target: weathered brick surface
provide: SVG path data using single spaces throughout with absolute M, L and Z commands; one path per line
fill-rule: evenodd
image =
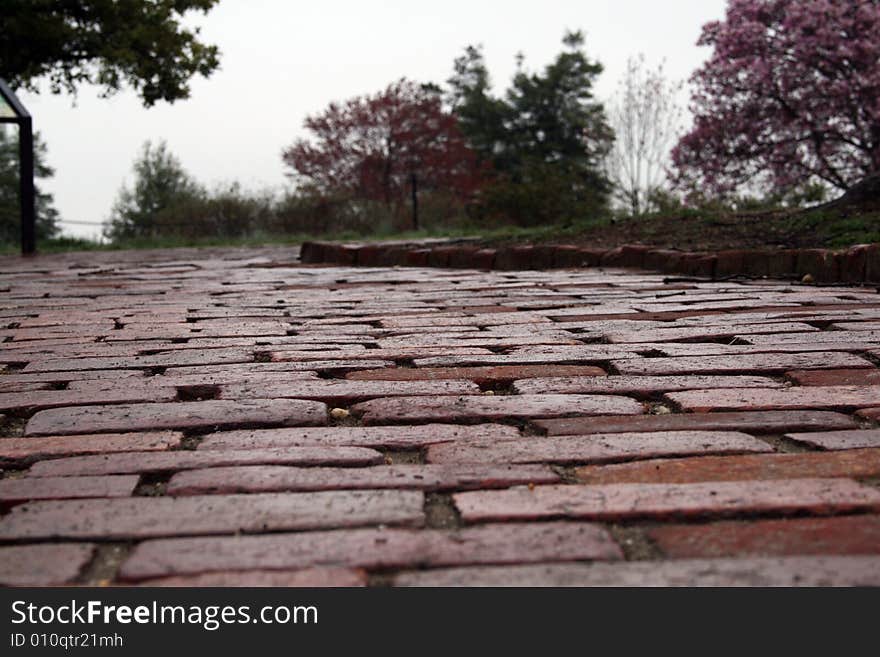
M 289 467 L 275 466 L 226 467 L 192 470 L 175 474 L 168 483 L 167 493 L 173 495 L 188 495 L 208 493 L 219 493 L 372 489 L 412 489 L 429 491 L 503 488 L 520 484 L 558 483 L 561 477 L 548 467 L 539 465 L 497 465 L 477 463 L 473 464 L 435 465 L 396 465 L 367 468 Z
M 375 424 L 414 421 L 489 421 L 512 418 L 553 417 L 580 415 L 624 414 L 639 414 L 645 410 L 642 404 L 632 399 L 618 396 L 560 395 L 520 395 L 510 396 L 440 397 L 433 399 L 414 397 L 379 399 L 357 404 L 351 409 L 367 424 Z
M 183 535 L 228 534 L 385 524 L 419 526 L 423 521 L 423 497 L 421 492 L 385 490 L 381 491 L 339 491 L 308 493 L 235 495 L 84 500 L 30 503 L 17 506 L 0 521 L 0 540 L 70 538 L 102 540 L 142 538 Z
M 757 334 L 774 334 L 819 331 L 808 324 L 793 322 L 781 323 L 773 324 L 754 324 L 702 327 L 694 326 L 647 330 L 611 332 L 606 336 L 611 343 L 635 343 L 658 342 L 694 339 L 714 339 L 737 336 L 747 336 Z
M 797 387 L 778 389 L 722 389 L 707 391 L 692 391 L 668 393 L 667 397 L 685 411 L 696 412 L 748 410 L 770 410 L 823 408 L 828 409 L 856 408 L 880 404 L 880 385 L 868 386 Z
M 315 381 L 293 381 L 280 383 L 268 382 L 257 382 L 241 384 L 225 384 L 221 386 L 220 399 L 244 399 L 287 398 L 310 399 L 336 404 L 349 404 L 359 400 L 385 397 L 406 396 L 427 396 L 480 394 L 480 388 L 473 382 L 458 380 L 428 381 L 348 381 L 319 380 Z
M 346 379 L 372 381 L 397 381 L 463 379 L 470 380 L 480 384 L 492 382 L 504 382 L 532 378 L 568 376 L 575 377 L 599 377 L 605 375 L 605 371 L 595 366 L 559 365 L 535 365 L 507 366 L 429 368 L 388 368 L 356 371 L 346 375 Z
M 818 432 L 814 434 L 804 433 L 789 433 L 785 436 L 790 439 L 816 448 L 830 450 L 854 449 L 880 447 L 880 429 L 867 430 L 842 431 L 828 432 Z
M 56 390 L 30 391 L 0 394 L 0 411 L 32 411 L 69 406 L 132 402 L 162 402 L 175 400 L 176 391 L 172 389 L 160 388 L 149 389 L 122 385 L 116 385 L 103 391 L 81 390 Z
M 288 571 L 271 571 L 259 570 L 242 572 L 238 571 L 215 573 L 207 573 L 199 575 L 159 578 L 147 581 L 144 585 L 151 587 L 282 587 L 286 588 L 351 587 L 363 587 L 367 585 L 367 573 L 360 569 L 319 567 Z
M 102 477 L 82 476 L 55 476 L 42 478 L 9 478 L 0 480 L 0 507 L 9 507 L 32 500 L 126 497 L 131 495 L 138 483 L 138 476 L 106 476 Z
M 5 546 L 0 546 L 0 586 L 58 586 L 74 583 L 79 574 L 91 562 L 96 545 L 83 543 L 78 544 L 67 543 L 65 544 L 32 544 Z
M 670 525 L 647 530 L 648 537 L 668 556 L 674 558 L 701 558 L 811 554 L 880 554 L 880 517 L 873 514 L 824 518 L 804 518 L 756 521 L 748 523 L 727 521 L 700 525 Z
M 433 567 L 472 564 L 508 564 L 595 559 L 621 559 L 623 555 L 606 530 L 591 523 L 549 522 L 496 524 L 454 530 L 366 529 L 249 536 L 156 540 L 140 543 L 123 565 L 120 574 L 124 580 L 137 580 L 174 575 L 192 575 L 210 571 L 301 568 L 316 565 L 339 565 L 372 569 L 385 569 L 421 565 Z
M 483 248 L 476 244 L 427 241 L 411 248 L 406 244 L 311 244 L 304 256 L 344 263 L 342 267 L 299 267 L 295 247 L 98 253 L 5 259 L 0 269 L 0 462 L 0 549 L 20 547 L 24 583 L 152 582 L 158 585 L 357 585 L 459 577 L 467 583 L 692 583 L 851 583 L 863 580 L 875 561 L 792 561 L 793 555 L 875 555 L 878 464 L 880 298 L 874 288 L 791 284 L 771 277 L 810 272 L 815 281 L 858 282 L 873 276 L 876 244 L 834 253 L 797 250 L 699 254 L 632 244 L 613 249 L 542 245 Z M 583 561 L 623 559 L 611 532 L 632 557 L 658 560 L 610 567 Z M 70 548 L 70 557 L 49 549 L 85 540 L 127 545 Z M 629 271 L 619 267 L 642 267 L 674 275 Z M 708 279 L 742 273 L 754 278 Z M 131 551 L 119 572 L 115 559 Z
M 846 369 L 844 370 L 797 370 L 786 373 L 787 378 L 802 386 L 853 386 L 880 385 L 880 369 Z
M 280 464 L 305 466 L 318 465 L 342 465 L 355 466 L 374 465 L 383 461 L 382 455 L 376 450 L 359 447 L 319 446 L 295 447 L 240 450 L 212 450 L 196 451 L 184 450 L 168 452 L 133 452 L 103 455 L 80 456 L 41 461 L 30 467 L 29 475 L 33 477 L 61 477 L 123 473 L 144 473 L 181 470 L 185 469 L 262 464 Z
M 856 355 L 837 352 L 816 352 L 817 353 L 761 354 L 716 357 L 712 356 L 667 358 L 628 359 L 614 362 L 614 365 L 621 374 L 661 375 L 737 372 L 779 372 L 788 370 L 808 368 L 815 369 L 864 368 L 874 367 L 870 362 Z
M 90 435 L 17 438 L 5 438 L 0 441 L 0 460 L 28 460 L 56 456 L 69 456 L 83 454 L 105 454 L 119 452 L 163 451 L 178 446 L 183 436 L 181 432 L 166 431 L 162 432 L 129 433 L 125 434 L 94 434 Z
M 497 440 L 518 438 L 521 432 L 515 427 L 496 424 L 461 425 L 441 424 L 427 424 L 415 426 L 376 426 L 366 427 L 346 426 L 230 431 L 209 434 L 199 445 L 197 450 L 259 449 L 302 445 L 353 446 L 409 450 L 415 449 L 431 444 L 474 438 Z
M 749 455 L 654 460 L 600 467 L 590 466 L 577 469 L 577 478 L 584 483 L 593 484 L 630 483 L 688 483 L 706 481 L 735 481 L 768 480 L 797 478 L 874 477 L 880 476 L 880 449 L 863 449 L 840 452 Z
M 614 564 L 558 564 L 510 567 L 462 568 L 407 573 L 394 578 L 396 586 L 494 586 L 564 587 L 603 586 L 661 587 L 700 586 L 724 587 L 739 586 L 770 587 L 817 586 L 880 586 L 880 556 L 850 556 L 846 557 L 807 557 L 695 560 Z
M 880 491 L 848 480 L 791 479 L 774 481 L 722 482 L 678 484 L 614 484 L 594 486 L 538 486 L 533 489 L 517 488 L 504 491 L 483 491 L 454 494 L 455 503 L 466 522 L 509 520 L 523 520 L 558 517 L 612 520 L 639 518 L 711 517 L 742 513 L 820 513 L 880 510 Z
M 461 441 L 430 446 L 427 452 L 427 460 L 432 463 L 595 463 L 698 454 L 723 454 L 772 451 L 767 444 L 748 435 L 734 432 L 658 432 L 654 433 L 627 433 L 564 437 L 532 438 L 515 441 Z
M 752 376 L 650 376 L 568 377 L 562 375 L 549 378 L 537 378 L 518 381 L 513 386 L 514 391 L 520 394 L 575 393 L 631 393 L 648 394 L 656 392 L 683 390 L 700 390 L 716 388 L 756 388 L 779 387 L 783 385 L 768 377 Z
M 790 431 L 820 431 L 828 429 L 855 429 L 858 425 L 851 417 L 831 411 L 744 411 L 740 412 L 696 413 L 681 415 L 661 415 L 618 417 L 602 417 L 536 420 L 534 424 L 551 435 L 568 435 L 649 431 L 673 431 L 730 430 L 761 434 L 770 433 L 784 433 Z
M 212 400 L 199 402 L 76 407 L 71 407 L 41 411 L 32 417 L 26 427 L 26 435 L 78 434 L 106 432 L 146 431 L 154 429 L 189 429 L 223 427 L 242 425 L 318 425 L 326 423 L 326 406 L 321 402 L 294 400 L 242 400 L 236 401 Z
M 200 350 L 176 350 L 168 353 L 145 356 L 96 357 L 92 358 L 54 358 L 43 361 L 32 362 L 23 369 L 25 373 L 69 370 L 73 371 L 88 370 L 123 369 L 178 366 L 200 364 L 240 363 L 253 362 L 255 351 L 246 349 L 202 349 Z

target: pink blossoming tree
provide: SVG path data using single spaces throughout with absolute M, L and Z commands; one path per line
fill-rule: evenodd
M 722 194 L 734 191 L 747 184 L 780 193 L 816 182 L 844 191 L 880 170 L 880 0 L 729 0 L 725 21 L 707 23 L 697 44 L 715 48 L 710 58 L 693 76 L 692 110 L 695 124 L 673 150 L 672 158 L 679 187 Z

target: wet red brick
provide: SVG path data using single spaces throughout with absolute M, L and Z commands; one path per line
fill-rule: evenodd
M 320 425 L 326 423 L 326 406 L 320 402 L 296 400 L 211 400 L 199 402 L 144 404 L 126 404 L 107 406 L 69 407 L 38 412 L 29 421 L 26 427 L 26 435 L 61 435 L 112 432 L 145 431 L 160 429 L 190 429 L 262 425 Z
M 139 544 L 121 568 L 120 577 L 126 581 L 173 575 L 192 575 L 211 571 L 302 568 L 317 565 L 328 565 L 382 569 L 424 566 L 432 567 L 471 564 L 508 564 L 593 559 L 621 559 L 623 555 L 606 530 L 595 523 L 549 522 L 545 523 L 506 523 L 452 530 L 367 529 L 253 536 L 153 540 Z
M 781 514 L 802 513 L 825 514 L 880 510 L 880 491 L 846 479 L 789 479 L 770 481 L 726 481 L 706 483 L 669 484 L 629 484 L 545 486 L 515 488 L 502 491 L 481 491 L 457 493 L 452 496 L 465 522 L 479 522 L 505 520 L 526 520 L 558 517 L 603 520 L 622 520 L 632 518 L 676 518 L 725 516 L 739 513 L 752 514 Z
M 858 515 L 840 517 L 787 519 L 777 520 L 729 521 L 698 525 L 674 525 L 658 527 L 646 530 L 648 536 L 669 558 L 704 558 L 746 556 L 767 556 L 841 554 L 880 554 L 880 515 Z
M 880 385 L 872 386 L 795 387 L 779 389 L 722 389 L 707 391 L 668 392 L 667 397 L 684 411 L 698 412 L 750 410 L 821 409 L 835 409 L 856 408 L 880 404 Z
M 68 406 L 94 405 L 125 402 L 154 402 L 173 401 L 176 396 L 176 390 L 159 388 L 151 389 L 117 384 L 104 390 L 47 390 L 0 394 L 0 411 L 31 411 Z
M 98 475 L 121 473 L 141 473 L 174 471 L 187 469 L 269 464 L 306 466 L 323 465 L 337 465 L 358 466 L 373 465 L 384 462 L 381 453 L 375 450 L 357 447 L 321 446 L 307 446 L 241 450 L 208 450 L 198 451 L 184 450 L 165 452 L 132 452 L 115 454 L 82 456 L 41 461 L 30 468 L 29 473 L 31 477 Z
M 870 362 L 856 355 L 839 352 L 815 352 L 813 353 L 778 353 L 746 354 L 734 356 L 708 356 L 692 357 L 631 359 L 614 361 L 614 365 L 621 374 L 649 374 L 662 375 L 737 372 L 776 372 L 797 369 L 873 368 Z
M 210 434 L 198 445 L 198 450 L 256 449 L 303 445 L 323 445 L 354 446 L 408 450 L 417 449 L 429 444 L 474 438 L 481 438 L 498 440 L 519 438 L 520 432 L 516 427 L 494 424 L 463 425 L 427 424 L 414 426 L 373 426 L 369 427 L 343 426 L 231 431 Z
M 421 380 L 465 379 L 481 384 L 495 382 L 506 382 L 522 379 L 557 376 L 569 376 L 600 377 L 605 375 L 604 369 L 594 366 L 560 365 L 520 365 L 520 366 L 421 368 L 390 368 L 358 371 L 347 374 L 346 379 L 372 381 L 391 380 L 398 381 Z
M 0 507 L 9 507 L 32 500 L 127 497 L 133 493 L 138 483 L 138 476 L 106 476 L 102 477 L 82 476 L 59 476 L 61 477 L 21 478 L 8 478 L 0 480 Z
M 792 343 L 808 343 L 812 342 L 827 343 L 829 347 L 835 343 L 843 343 L 862 344 L 868 346 L 876 345 L 880 336 L 880 332 L 874 331 L 822 331 L 817 333 L 798 333 L 771 335 L 765 335 L 743 336 L 750 343 L 756 345 L 768 345 Z
M 242 384 L 225 384 L 221 386 L 220 399 L 293 398 L 317 400 L 332 404 L 347 405 L 355 401 L 380 397 L 405 396 L 426 396 L 480 394 L 480 388 L 473 382 L 457 380 L 431 381 L 358 381 L 336 380 L 318 380 L 314 381 L 300 381 L 278 382 L 267 381 Z
M 408 397 L 372 400 L 355 405 L 351 411 L 360 416 L 365 424 L 376 424 L 415 421 L 453 421 L 494 420 L 514 418 L 553 417 L 576 415 L 637 414 L 645 412 L 644 406 L 635 400 L 616 396 L 560 395 L 518 395 L 508 396 L 441 397 L 432 399 L 417 397 Z
M 0 586 L 57 586 L 74 583 L 81 572 L 91 561 L 96 548 L 95 544 L 67 544 L 35 544 L 0 546 Z
M 717 325 L 713 326 L 678 326 L 671 328 L 644 330 L 620 331 L 607 334 L 607 339 L 612 343 L 636 343 L 657 342 L 681 340 L 713 339 L 737 336 L 749 336 L 755 334 L 773 334 L 797 332 L 810 332 L 819 330 L 807 324 L 794 322 L 780 323 L 770 324 L 742 324 L 732 323 L 726 326 Z
M 798 478 L 856 478 L 880 476 L 880 449 L 864 449 L 841 452 L 824 452 L 748 455 L 736 456 L 709 456 L 697 458 L 660 459 L 635 463 L 609 465 L 604 467 L 590 466 L 577 469 L 577 478 L 583 482 L 591 484 L 632 483 L 689 483 L 705 481 L 738 481 Z
M 280 587 L 288 588 L 361 587 L 367 586 L 367 574 L 361 569 L 323 567 L 289 571 L 271 571 L 265 570 L 207 573 L 199 575 L 159 578 L 145 582 L 143 586 L 154 587 Z
M 74 436 L 58 436 L 38 438 L 5 438 L 0 441 L 0 459 L 17 460 L 28 460 L 54 456 L 70 456 L 82 454 L 98 454 L 120 452 L 162 451 L 178 446 L 184 435 L 179 432 L 165 431 L 161 432 L 129 433 L 125 434 L 98 434 Z
M 427 450 L 427 461 L 433 463 L 598 463 L 699 454 L 729 454 L 772 451 L 767 444 L 746 434 L 731 432 L 657 432 L 653 433 L 626 433 L 583 436 L 530 438 L 514 441 L 460 441 L 431 446 Z
M 309 493 L 193 496 L 187 497 L 140 497 L 109 499 L 37 502 L 17 506 L 0 520 L 0 540 L 71 538 L 105 540 L 216 534 L 255 533 L 274 531 L 353 527 L 376 524 L 418 526 L 423 523 L 423 493 L 411 491 L 382 490 L 378 491 L 336 491 Z
M 615 416 L 603 417 L 537 420 L 532 423 L 552 435 L 573 435 L 649 431 L 673 431 L 730 430 L 761 434 L 783 433 L 789 431 L 819 431 L 829 429 L 854 429 L 859 425 L 850 417 L 832 411 L 745 411 L 747 412 L 675 414 L 621 417 Z
M 615 564 L 550 564 L 503 567 L 457 568 L 407 573 L 396 576 L 393 581 L 396 586 L 524 586 L 535 587 L 592 586 L 627 587 L 734 586 L 774 587 L 811 586 L 880 586 L 880 556 L 837 556 L 833 557 L 799 557 L 668 561 L 664 562 L 635 562 Z
M 548 467 L 537 465 L 494 465 L 490 464 L 436 465 L 403 464 L 366 468 L 295 467 L 273 466 L 229 467 L 185 471 L 175 474 L 168 483 L 167 493 L 171 495 L 185 495 L 217 493 L 375 489 L 458 490 L 500 488 L 521 484 L 558 483 L 561 478 Z
M 468 355 L 491 354 L 490 350 L 480 347 L 463 347 L 399 346 L 394 348 L 350 350 L 326 350 L 319 352 L 322 360 L 336 359 L 341 360 L 368 359 L 380 361 L 424 358 L 435 356 L 445 356 L 449 354 Z M 313 361 L 316 357 L 316 352 L 312 351 L 284 350 L 273 348 L 268 351 L 271 362 L 279 363 L 303 361 Z
M 615 376 L 599 377 L 567 377 L 560 375 L 552 378 L 539 378 L 517 381 L 512 389 L 519 394 L 562 393 L 627 393 L 648 394 L 665 391 L 688 390 L 700 390 L 716 388 L 765 388 L 783 386 L 770 378 L 757 376 Z
M 24 368 L 23 373 L 69 370 L 73 371 L 89 370 L 123 369 L 193 365 L 200 364 L 245 363 L 254 361 L 254 351 L 250 349 L 194 349 L 190 350 L 175 350 L 167 353 L 144 356 L 94 357 L 84 358 L 58 358 L 31 362 Z
M 876 385 L 880 384 L 880 369 L 846 369 L 842 370 L 799 370 L 787 372 L 785 376 L 799 385 L 808 386 L 853 386 Z
M 323 352 L 313 352 L 313 359 L 294 362 L 264 362 L 240 364 L 179 367 L 167 368 L 162 378 L 168 380 L 187 377 L 214 377 L 219 382 L 224 379 L 228 382 L 264 376 L 280 376 L 287 372 L 293 375 L 298 372 L 328 372 L 333 373 L 359 369 L 373 369 L 379 367 L 394 367 L 393 361 L 364 359 L 344 360 L 324 359 Z
M 880 428 L 871 430 L 862 430 L 809 433 L 789 433 L 785 436 L 790 439 L 816 448 L 830 450 L 838 450 L 880 447 Z
M 51 382 L 49 383 L 92 380 L 117 379 L 146 379 L 144 371 L 138 370 L 83 370 L 79 371 L 52 371 L 25 373 L 17 372 L 13 374 L 4 374 L 3 381 L 11 384 L 16 383 Z

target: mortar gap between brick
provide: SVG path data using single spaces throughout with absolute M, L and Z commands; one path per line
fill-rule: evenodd
M 113 542 L 115 543 L 105 543 L 98 545 L 91 561 L 83 569 L 73 583 L 88 586 L 97 586 L 109 584 L 115 581 L 120 567 L 132 550 L 133 543 Z
M 139 497 L 155 497 L 164 496 L 166 492 L 167 484 L 175 473 L 172 471 L 160 471 L 154 472 L 142 473 L 138 484 L 132 496 Z
M 424 511 L 426 527 L 433 529 L 454 529 L 463 526 L 462 519 L 455 505 L 451 494 L 432 492 L 425 493 Z
M 659 548 L 648 536 L 641 527 L 630 524 L 614 524 L 608 527 L 609 532 L 624 554 L 624 558 L 628 561 L 657 560 L 665 557 Z

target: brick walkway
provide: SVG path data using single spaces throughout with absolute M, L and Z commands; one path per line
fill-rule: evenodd
M 880 297 L 872 288 L 808 287 L 771 281 L 721 282 L 665 281 L 661 275 L 624 270 L 476 271 L 298 266 L 293 249 L 111 253 L 0 260 L 0 363 L 0 460 L 0 584 L 137 583 L 152 585 L 721 584 L 880 584 Z

